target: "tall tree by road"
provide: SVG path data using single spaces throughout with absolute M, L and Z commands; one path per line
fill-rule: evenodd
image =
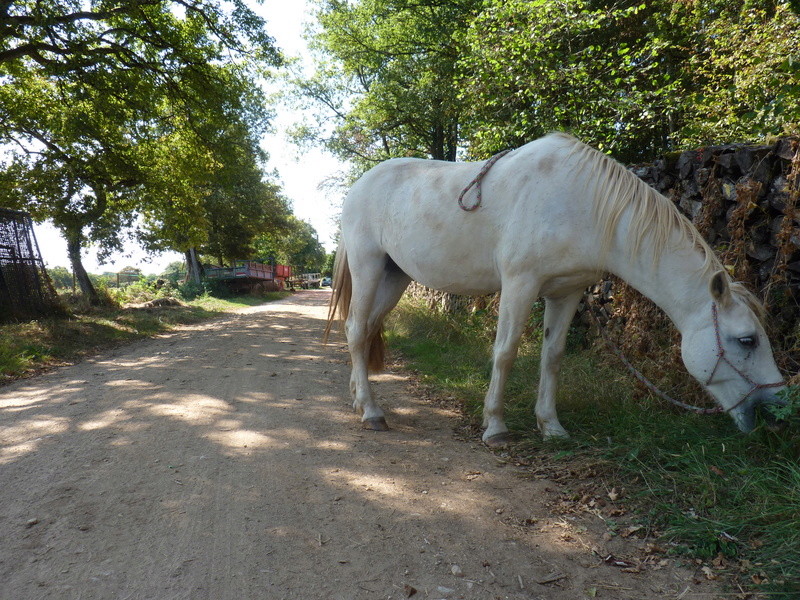
M 473 13 L 482 2 L 478 0 L 458 0 L 447 2 L 436 0 L 359 0 L 355 2 L 336 0 L 320 0 L 317 16 L 319 27 L 310 40 L 318 59 L 316 76 L 298 82 L 304 96 L 320 108 L 317 127 L 306 127 L 302 133 L 323 143 L 339 157 L 353 161 L 359 172 L 381 160 L 396 156 L 419 156 L 445 160 L 456 160 L 463 101 L 453 93 L 454 69 L 459 52 L 455 39 L 456 33 L 466 27 Z
M 89 241 L 97 243 L 105 253 L 120 246 L 119 232 L 146 208 L 147 188 L 163 188 L 170 174 L 164 147 L 180 137 L 184 155 L 195 155 L 198 163 L 218 168 L 227 160 L 225 145 L 239 144 L 251 151 L 269 116 L 253 82 L 257 65 L 277 64 L 280 58 L 260 19 L 240 0 L 225 5 L 215 0 L 134 0 L 90 2 L 45 0 L 0 3 L 0 143 L 10 151 L 3 164 L 2 201 L 30 210 L 38 220 L 51 218 L 67 238 L 73 267 L 83 291 L 96 300 L 96 294 L 81 264 L 80 249 Z M 169 199 L 176 212 L 193 213 L 198 193 L 171 194 Z M 203 234 L 189 230 L 190 243 Z M 181 182 L 185 189 L 192 189 L 191 183 Z
M 650 160 L 665 151 L 717 142 L 752 141 L 769 134 L 791 131 L 800 121 L 800 20 L 787 1 L 717 0 L 656 0 L 644 3 L 639 0 L 487 0 L 482 11 L 465 32 L 458 89 L 466 107 L 464 137 L 474 154 L 481 155 L 503 146 L 517 146 L 552 130 L 567 130 L 627 161 Z

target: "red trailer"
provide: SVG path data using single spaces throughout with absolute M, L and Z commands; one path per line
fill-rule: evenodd
M 224 281 L 233 291 L 240 292 L 261 293 L 265 291 L 279 291 L 284 289 L 286 281 L 291 278 L 291 267 L 286 265 L 274 265 L 258 261 L 246 260 L 237 260 L 232 267 L 205 268 L 205 277 L 210 280 Z

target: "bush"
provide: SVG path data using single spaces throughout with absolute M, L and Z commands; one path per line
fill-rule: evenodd
M 191 281 L 185 282 L 177 285 L 176 289 L 180 298 L 188 301 L 200 297 L 204 297 L 211 296 L 219 298 L 231 297 L 233 295 L 227 286 L 223 282 L 203 280 L 199 284 Z
M 160 298 L 174 297 L 180 295 L 179 290 L 175 288 L 171 281 L 159 279 L 149 278 L 140 280 L 123 287 L 109 289 L 108 293 L 118 304 L 133 303 L 140 303 L 149 301 Z

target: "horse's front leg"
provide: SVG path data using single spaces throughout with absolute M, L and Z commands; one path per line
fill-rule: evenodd
M 492 375 L 484 403 L 483 422 L 485 429 L 482 439 L 487 445 L 495 447 L 506 445 L 510 438 L 504 418 L 503 393 L 510 370 L 517 355 L 519 342 L 533 302 L 538 292 L 538 286 L 533 281 L 519 284 L 504 283 L 501 295 L 496 337 L 494 342 Z
M 535 411 L 539 429 L 545 438 L 564 437 L 570 437 L 558 420 L 555 405 L 558 377 L 569 327 L 583 293 L 579 291 L 567 296 L 556 298 L 545 298 L 544 331 L 541 355 L 541 362 L 539 390 Z

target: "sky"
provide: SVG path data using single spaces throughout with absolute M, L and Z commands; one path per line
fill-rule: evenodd
M 262 144 L 271 157 L 265 168 L 269 173 L 276 169 L 285 194 L 292 203 L 294 214 L 314 227 L 321 242 L 329 253 L 335 249 L 333 241 L 336 229 L 335 223 L 341 198 L 331 196 L 339 193 L 319 189 L 320 184 L 343 169 L 343 165 L 330 155 L 320 150 L 312 150 L 302 153 L 288 140 L 286 132 L 295 123 L 303 119 L 303 114 L 280 105 L 273 123 L 276 132 L 265 137 Z M 305 23 L 310 19 L 310 8 L 307 0 L 265 0 L 260 5 L 253 2 L 252 8 L 267 21 L 266 29 L 286 55 L 307 57 L 307 50 L 302 36 Z M 98 262 L 96 248 L 87 248 L 82 254 L 84 267 L 91 273 L 115 272 L 129 266 L 141 268 L 145 274 L 160 274 L 169 263 L 182 260 L 182 255 L 172 252 L 149 256 L 133 242 L 128 242 L 123 253 L 115 253 L 103 265 Z M 70 268 L 65 241 L 57 229 L 48 223 L 35 225 L 35 231 L 41 253 L 47 267 L 61 266 Z

